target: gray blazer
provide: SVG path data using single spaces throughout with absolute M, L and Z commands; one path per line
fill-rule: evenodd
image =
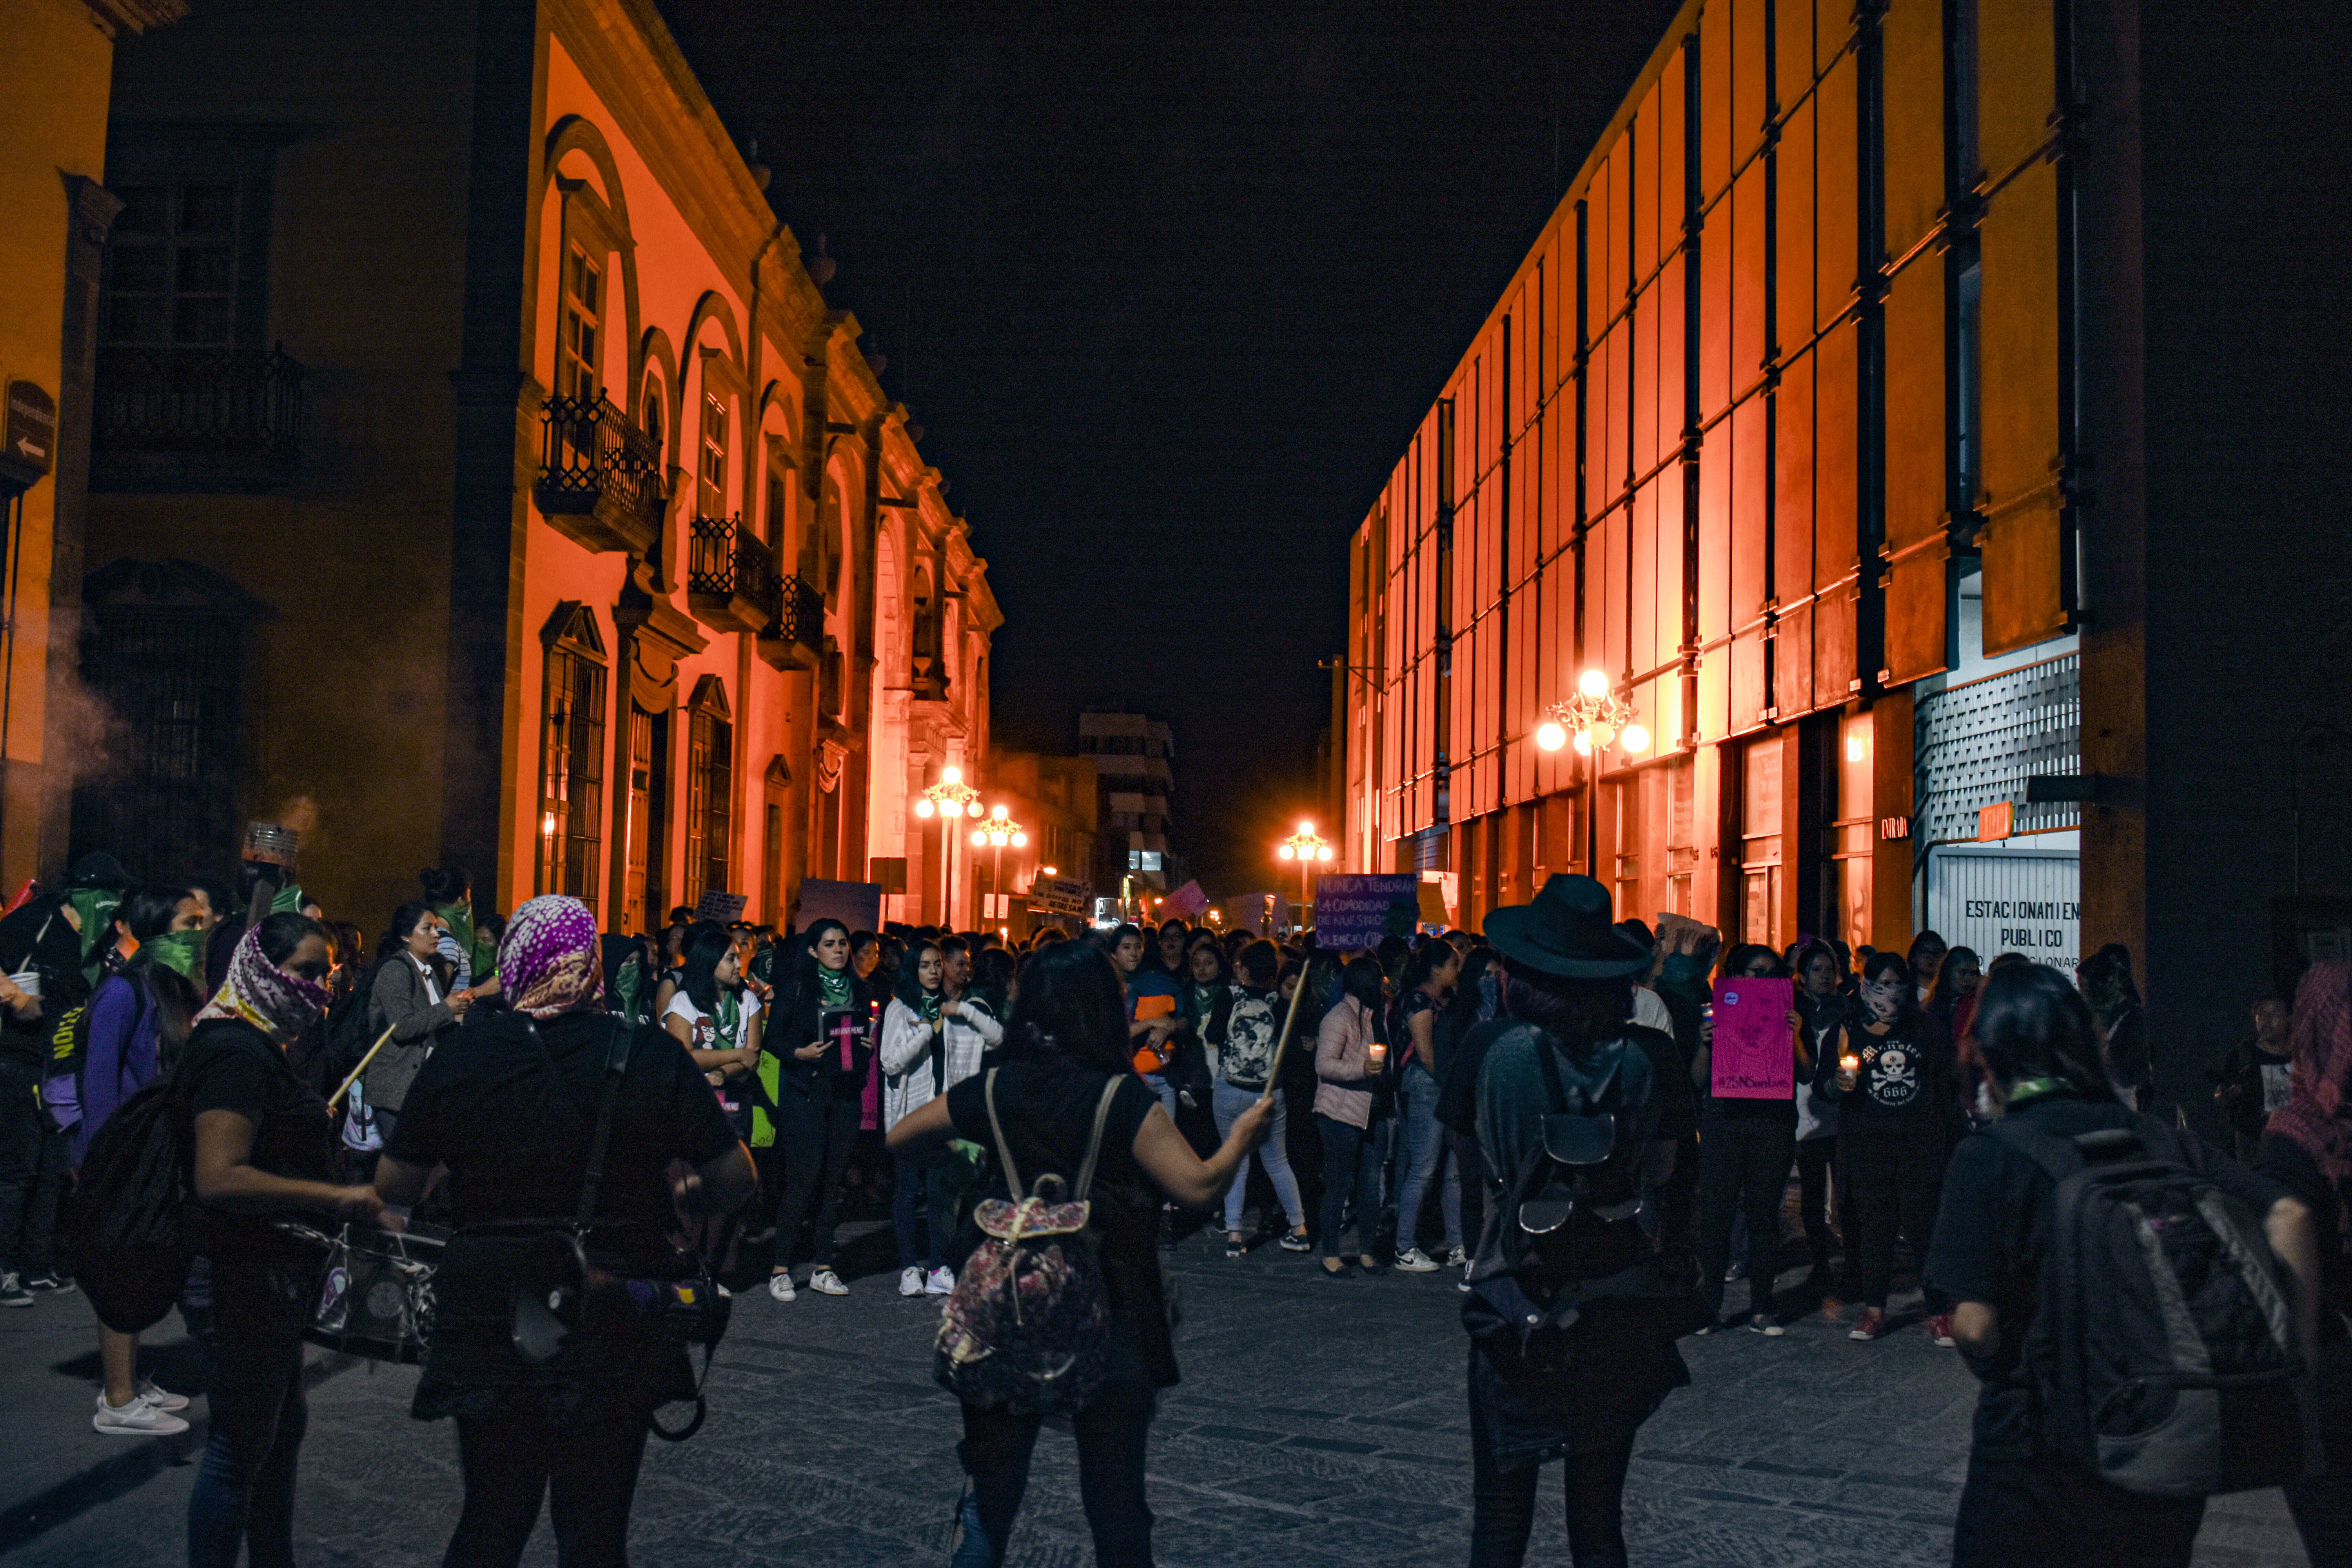
M 364 1097 L 372 1108 L 396 1112 L 402 1108 L 406 1091 L 434 1045 L 457 1024 L 446 1000 L 430 1003 L 424 977 L 414 960 L 404 952 L 379 964 L 371 987 L 368 1012 L 371 1042 L 389 1026 L 393 1037 L 376 1055 L 363 1079 Z

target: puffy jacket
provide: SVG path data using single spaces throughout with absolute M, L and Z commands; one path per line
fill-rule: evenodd
M 942 1008 L 941 1048 L 935 1065 L 930 1026 L 900 998 L 893 997 L 885 1015 L 879 1056 L 883 1079 L 882 1121 L 886 1131 L 951 1086 L 979 1072 L 983 1051 L 1002 1042 L 1003 1027 L 975 995 L 968 994 Z

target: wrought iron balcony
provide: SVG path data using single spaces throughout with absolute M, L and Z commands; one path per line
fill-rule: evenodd
M 738 519 L 697 518 L 692 521 L 688 581 L 689 605 L 698 620 L 721 632 L 761 632 L 773 618 L 777 592 L 777 573 L 772 550 Z
M 282 486 L 293 476 L 301 432 L 303 367 L 281 350 L 112 347 L 100 354 L 95 398 L 91 485 L 100 490 L 258 492 Z
M 661 456 L 657 444 L 602 394 L 593 398 L 551 397 L 542 405 L 542 458 L 534 496 L 539 509 L 551 524 L 591 551 L 647 553 L 656 547 L 665 504 Z
M 778 668 L 811 669 L 816 667 L 824 641 L 824 598 L 817 589 L 794 574 L 780 574 L 771 617 L 762 629 L 757 645 L 761 658 Z

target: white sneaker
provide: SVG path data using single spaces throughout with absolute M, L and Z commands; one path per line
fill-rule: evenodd
M 849 1289 L 832 1268 L 820 1268 L 814 1273 L 809 1282 L 809 1289 L 831 1296 L 845 1296 Z
M 188 1398 L 163 1389 L 150 1378 L 142 1380 L 136 1386 L 135 1394 L 154 1408 L 169 1413 L 174 1413 L 185 1409 L 190 1402 Z
M 947 1295 L 952 1293 L 956 1283 L 956 1277 L 953 1271 L 943 1266 L 931 1270 L 926 1285 L 926 1293 L 929 1295 Z
M 772 1274 L 768 1289 L 772 1299 L 781 1303 L 791 1303 L 796 1300 L 796 1292 L 789 1271 Z
M 922 1269 L 917 1267 L 909 1267 L 902 1269 L 899 1280 L 898 1292 L 902 1297 L 912 1297 L 923 1294 L 925 1287 L 925 1277 Z
M 1413 1273 L 1435 1271 L 1440 1266 L 1417 1246 L 1396 1254 L 1394 1266 L 1400 1272 Z
M 1455 1268 L 1465 1268 L 1469 1260 L 1465 1248 L 1459 1245 L 1452 1247 L 1445 1261 L 1446 1267 Z
M 162 1436 L 181 1433 L 189 1430 L 189 1423 L 177 1415 L 157 1408 L 137 1394 L 128 1405 L 119 1408 L 108 1405 L 102 1394 L 99 1396 L 92 1424 L 95 1430 L 104 1435 Z

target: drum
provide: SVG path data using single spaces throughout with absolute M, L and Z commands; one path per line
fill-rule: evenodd
M 348 1225 L 332 1237 L 318 1236 L 326 1249 L 327 1260 L 320 1292 L 303 1337 L 320 1347 L 368 1359 L 415 1363 L 422 1359 L 434 1327 L 434 1279 L 445 1249 L 446 1237 L 431 1234 L 389 1232 Z

